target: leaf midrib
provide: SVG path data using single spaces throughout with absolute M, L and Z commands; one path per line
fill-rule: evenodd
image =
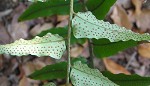
M 34 45 L 32 44 L 36 45 L 39 44 L 43 44 L 55 42 L 59 42 L 64 41 L 64 39 L 62 40 L 51 41 L 38 43 L 25 44 L 21 44 L 14 45 L 15 44 L 16 44 L 15 41 L 13 45 L 16 46 L 23 45 Z M 13 44 L 6 44 L 8 45 L 12 45 Z M 4 45 L 0 45 L 1 46 L 6 46 Z M 27 41 L 27 40 L 26 39 L 26 41 Z

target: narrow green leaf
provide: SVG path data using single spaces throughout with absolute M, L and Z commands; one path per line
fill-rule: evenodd
M 65 78 L 66 77 L 67 69 L 67 62 L 59 62 L 61 63 L 57 63 L 52 65 L 48 65 L 40 70 L 35 71 L 35 72 L 30 75 L 29 74 L 29 78 L 31 78 L 37 80 L 49 80 L 61 78 Z
M 20 56 L 31 54 L 31 55 L 42 56 L 50 56 L 56 59 L 60 59 L 66 49 L 65 43 L 64 39 L 60 36 L 56 34 L 54 35 L 50 33 L 48 33 L 48 34 L 42 37 L 40 37 L 36 36 L 34 39 L 30 40 L 26 40 L 22 39 L 18 40 L 13 43 L 4 45 L 0 45 L 0 54 L 4 54 L 2 53 L 8 54 Z
M 99 58 L 102 58 L 110 56 L 115 54 L 122 50 L 124 50 L 128 48 L 130 48 L 134 46 L 137 46 L 138 44 L 138 42 L 136 41 L 131 40 L 127 41 L 112 42 L 111 42 L 107 39 L 98 39 L 100 40 L 93 39 L 93 43 L 92 44 L 94 45 L 93 48 L 94 55 Z
M 57 86 L 52 82 L 48 83 L 43 85 L 44 86 Z
M 86 4 L 88 9 L 90 10 L 88 11 L 90 11 L 95 15 L 97 19 L 99 19 L 103 20 L 108 12 L 110 8 L 116 1 L 117 0 L 88 0 Z
M 86 64 L 82 64 L 79 60 L 79 62 L 75 62 L 73 66 L 72 67 L 71 73 L 70 76 L 72 83 L 74 86 L 119 86 L 117 85 L 111 81 L 107 78 L 102 75 L 103 74 L 98 71 L 100 70 L 94 69 L 89 68 Z
M 69 7 L 70 9 L 69 5 L 70 7 L 69 2 L 69 0 L 65 1 L 66 0 L 49 0 L 46 2 L 39 2 L 33 3 L 30 7 L 29 5 L 29 9 L 28 7 L 27 10 L 19 17 L 19 21 L 29 20 L 32 19 L 40 17 L 51 16 L 56 14 L 61 15 L 68 15 L 69 13 Z M 81 11 L 82 8 L 80 7 L 82 7 L 80 3 L 79 4 L 79 0 L 75 0 L 74 3 L 75 3 L 74 6 L 75 9 L 73 10 L 77 11 Z
M 76 38 L 93 38 L 97 39 L 106 38 L 110 40 L 110 42 L 127 41 L 132 40 L 137 41 L 150 40 L 150 35 L 148 33 L 144 34 L 141 34 L 133 32 L 130 30 L 125 29 L 127 28 L 117 26 L 116 24 L 110 24 L 109 22 L 105 22 L 101 20 L 96 19 L 96 17 L 90 12 L 86 12 L 84 13 L 78 12 L 73 19 L 72 26 L 73 24 L 74 30 L 74 34 Z
M 117 74 L 113 74 L 109 72 L 102 72 L 105 77 L 107 77 L 112 81 L 121 86 L 150 86 L 150 77 L 142 77 L 138 75 L 135 74 L 133 75 Z

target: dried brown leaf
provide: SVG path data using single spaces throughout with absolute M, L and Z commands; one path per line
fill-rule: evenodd
M 107 70 L 114 74 L 124 73 L 125 74 L 130 75 L 131 73 L 123 67 L 122 66 L 107 58 L 106 58 L 104 59 L 103 60 L 103 61 L 105 65 Z
M 142 5 L 142 0 L 132 0 L 133 5 L 135 6 L 135 10 L 136 14 L 141 14 L 142 13 L 141 9 Z
M 30 83 L 26 76 L 22 76 L 24 77 L 20 80 L 19 85 L 20 86 L 30 86 Z
M 129 13 L 132 14 L 131 19 L 133 15 L 135 18 L 136 26 L 137 24 L 138 28 L 140 28 L 141 31 L 144 32 L 149 29 L 150 29 L 150 19 L 149 21 L 150 17 L 150 10 L 148 9 L 142 9 L 142 3 L 145 1 L 143 0 L 132 0 L 132 2 L 135 7 L 135 12 Z
M 27 76 L 34 72 L 36 69 L 33 63 L 34 62 L 28 62 L 22 66 L 24 70 L 26 76 Z
M 143 13 L 134 15 L 136 16 L 136 21 L 137 19 L 136 23 L 137 25 L 141 30 L 141 31 L 145 32 L 146 30 L 150 29 L 150 10 L 142 10 L 142 12 Z
M 78 57 L 83 51 L 83 47 L 78 45 L 74 46 L 76 47 L 71 48 L 71 57 Z
M 126 27 L 127 29 L 131 29 L 132 27 L 132 25 L 128 18 L 127 14 L 124 9 L 120 6 L 119 5 L 115 5 L 114 7 L 113 14 L 111 16 L 112 20 L 113 18 L 114 23 L 120 26 Z
M 41 26 L 40 24 L 35 25 L 31 30 L 30 33 L 32 36 L 35 36 L 45 30 L 47 30 L 53 27 L 53 24 L 51 23 L 46 23 Z
M 150 58 L 150 43 L 145 43 L 138 46 L 138 52 L 141 56 L 146 58 Z
M 33 62 L 37 71 L 38 70 L 39 70 L 45 66 L 47 65 L 43 62 L 37 59 Z
M 27 38 L 28 36 L 28 32 L 29 26 L 24 22 L 19 22 L 21 23 L 15 22 L 17 23 L 12 23 L 12 24 L 8 26 L 8 30 L 11 36 L 14 40 L 17 40 L 21 38 Z
M 57 21 L 60 22 L 66 20 L 68 20 L 69 16 L 67 15 L 58 15 L 57 17 Z

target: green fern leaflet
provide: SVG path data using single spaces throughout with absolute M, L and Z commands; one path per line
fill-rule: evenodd
M 109 22 L 105 22 L 102 20 L 100 20 L 96 19 L 96 18 L 91 12 L 87 12 L 83 13 L 82 12 L 78 12 L 73 19 L 72 26 L 75 27 L 74 32 L 75 37 L 78 38 L 94 38 L 98 39 L 105 38 L 109 39 L 112 42 L 125 41 L 132 40 L 137 41 L 150 40 L 150 35 L 148 33 L 144 34 L 141 34 L 133 32 L 130 30 L 125 29 L 127 28 L 117 26 L 116 24 L 110 24 Z
M 60 36 L 56 34 L 54 35 L 50 33 L 48 33 L 48 34 L 42 37 L 40 37 L 36 36 L 34 39 L 30 40 L 26 40 L 22 39 L 18 40 L 13 43 L 4 45 L 0 45 L 0 54 L 5 54 L 3 53 L 8 54 L 15 55 L 19 56 L 31 54 L 31 55 L 35 55 L 40 57 L 41 56 L 50 56 L 57 59 L 60 59 L 62 55 L 66 49 L 65 43 L 64 39 Z

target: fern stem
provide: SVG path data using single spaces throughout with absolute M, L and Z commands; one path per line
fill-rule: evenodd
M 70 77 L 69 79 L 70 75 L 69 77 L 70 73 L 71 66 L 70 55 L 70 47 L 71 33 L 72 19 L 74 11 L 73 10 L 73 0 L 70 0 L 70 13 L 69 18 L 68 31 L 67 45 L 67 47 L 68 61 L 67 74 L 66 82 L 66 86 L 70 85 L 69 84 L 69 81 Z
M 89 60 L 89 66 L 92 68 L 94 68 L 94 63 L 93 59 L 94 59 L 93 49 L 92 40 L 90 39 L 88 39 L 89 51 L 90 55 Z

